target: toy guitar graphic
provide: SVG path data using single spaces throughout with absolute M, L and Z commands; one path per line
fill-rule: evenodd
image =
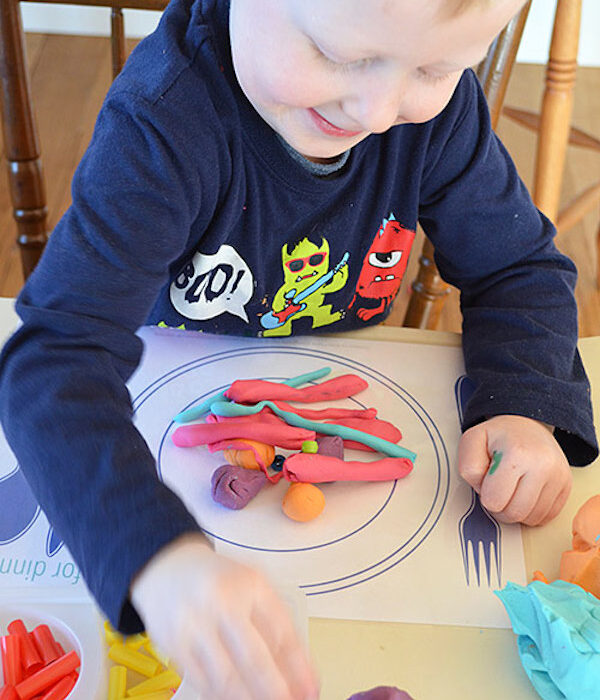
M 345 252 L 341 259 L 336 266 L 313 283 L 304 290 L 298 293 L 293 289 L 289 290 L 285 295 L 285 305 L 283 309 L 277 312 L 271 311 L 263 315 L 259 320 L 264 329 L 270 329 L 277 328 L 285 324 L 287 320 L 299 312 L 306 308 L 306 304 L 301 302 L 313 293 L 319 288 L 331 280 L 334 275 L 347 264 L 349 253 Z

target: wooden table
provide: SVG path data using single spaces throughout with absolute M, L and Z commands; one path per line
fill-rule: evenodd
M 490 700 L 534 700 L 538 698 L 521 666 L 517 651 L 515 635 L 509 630 L 413 624 L 311 619 L 309 623 L 310 647 L 322 678 L 322 700 L 343 700 L 354 692 L 378 685 L 395 685 L 406 690 L 417 700 L 471 700 L 480 697 Z M 574 485 L 569 501 L 558 518 L 542 528 L 522 528 L 527 574 L 539 568 L 551 579 L 557 577 L 561 552 L 571 547 L 571 522 L 576 511 L 590 496 L 600 492 L 600 459 L 590 467 L 574 470 Z M 460 345 L 460 336 L 456 334 L 381 326 L 350 334 L 358 338 L 417 343 Z M 579 346 L 592 386 L 592 397 L 598 426 L 600 419 L 600 337 L 580 339 Z M 0 299 L 0 345 L 17 323 L 10 299 Z

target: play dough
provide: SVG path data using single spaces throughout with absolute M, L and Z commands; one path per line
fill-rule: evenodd
M 385 458 L 371 462 L 346 461 L 333 457 L 316 454 L 297 453 L 286 459 L 283 468 L 284 477 L 290 481 L 315 483 L 337 481 L 385 481 L 399 479 L 406 476 L 412 471 L 413 465 L 410 460 L 403 458 Z
M 525 587 L 511 583 L 496 593 L 503 603 L 508 613 L 514 630 L 518 637 L 518 651 L 524 668 L 536 690 L 544 700 L 597 700 L 600 694 L 600 601 L 577 585 L 558 580 L 550 584 L 534 581 Z
M 381 686 L 368 690 L 354 694 L 347 700 L 414 700 L 404 691 L 402 691 L 397 688 L 388 686 Z
M 264 380 L 236 380 L 225 393 L 226 398 L 237 403 L 256 403 L 263 400 L 272 400 L 295 401 L 302 403 L 306 403 L 335 400 L 352 396 L 366 389 L 369 385 L 364 379 L 352 374 L 346 374 L 327 380 L 322 383 L 300 388 L 291 387 L 284 384 L 271 382 Z
M 321 513 L 325 505 L 325 498 L 321 490 L 312 484 L 308 483 L 291 483 L 283 499 L 282 508 L 285 514 L 294 521 L 305 522 L 314 519 Z
M 267 482 L 266 476 L 261 471 L 251 470 L 238 466 L 227 464 L 216 469 L 211 478 L 211 492 L 214 500 L 228 508 L 238 510 L 246 506 L 257 494 Z

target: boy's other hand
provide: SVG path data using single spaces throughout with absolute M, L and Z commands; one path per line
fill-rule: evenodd
M 499 520 L 505 522 L 519 522 L 532 526 L 545 524 L 558 515 L 569 495 L 572 482 L 571 470 L 562 450 L 553 436 L 550 427 L 533 419 L 515 415 L 499 415 L 471 428 L 464 433 L 460 441 L 458 457 L 460 474 L 479 494 L 482 505 Z
M 202 536 L 189 534 L 178 538 L 155 555 L 136 577 L 131 587 L 132 602 L 143 620 L 149 635 L 161 651 L 169 656 L 202 695 L 213 700 L 310 700 L 318 698 L 318 684 L 304 648 L 297 636 L 286 607 L 262 575 L 250 568 L 215 553 Z

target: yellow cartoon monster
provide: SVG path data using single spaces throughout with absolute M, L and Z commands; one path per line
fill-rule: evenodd
M 312 317 L 312 329 L 336 322 L 342 317 L 342 311 L 331 312 L 332 306 L 323 304 L 325 295 L 339 290 L 346 284 L 348 273 L 347 261 L 349 256 L 347 252 L 333 269 L 329 270 L 329 244 L 325 238 L 319 247 L 304 237 L 289 253 L 287 243 L 282 248 L 282 264 L 284 276 L 284 283 L 275 294 L 271 311 L 261 317 L 260 322 L 264 329 L 263 336 L 289 336 L 292 331 L 292 320 L 307 316 Z

